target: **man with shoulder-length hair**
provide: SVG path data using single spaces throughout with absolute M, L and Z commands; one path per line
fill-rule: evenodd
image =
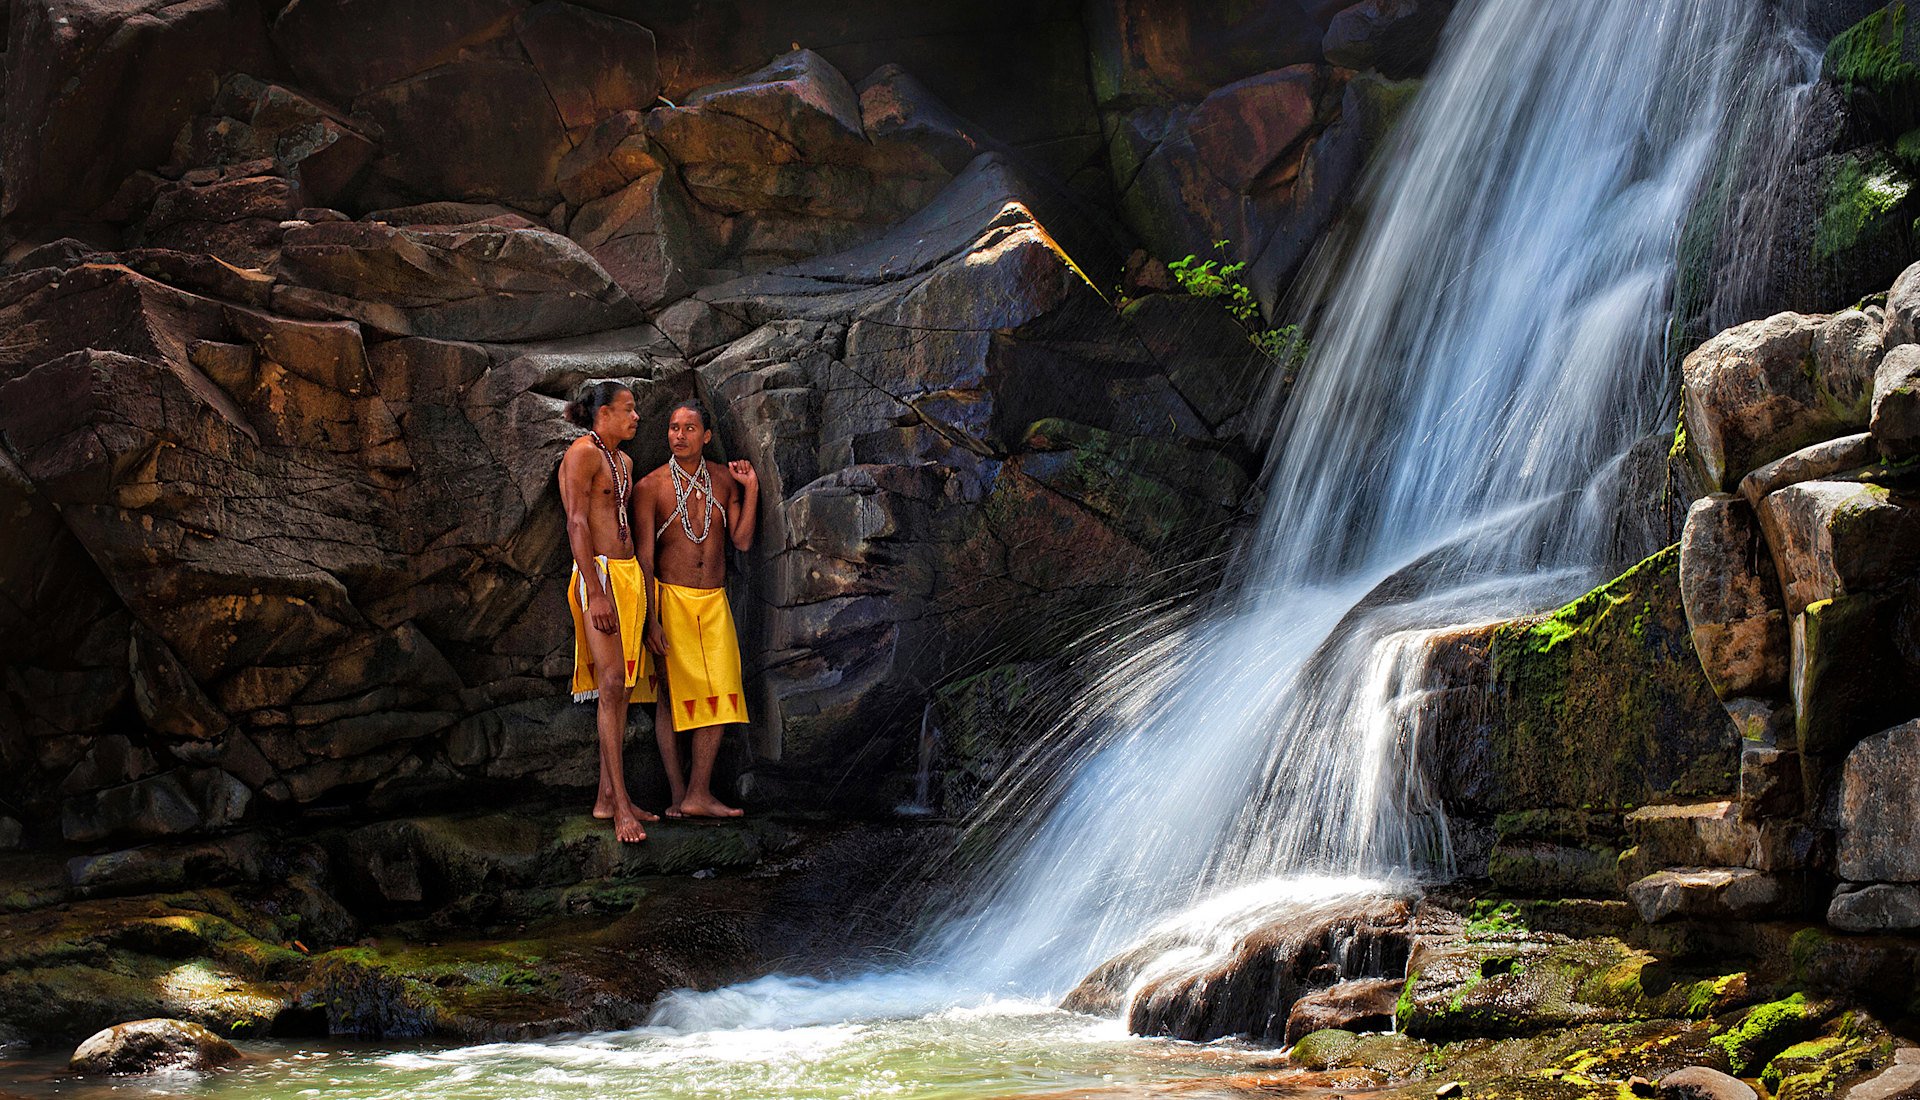
M 712 773 L 725 723 L 748 722 L 736 631 L 725 592 L 725 545 L 746 552 L 753 542 L 757 509 L 757 474 L 746 460 L 710 466 L 703 453 L 713 436 L 708 412 L 698 400 L 687 400 L 672 409 L 667 427 L 669 461 L 640 481 L 636 501 L 640 568 L 649 581 L 646 627 L 646 646 L 658 658 L 662 679 L 656 709 L 656 735 L 671 790 L 670 818 L 736 818 L 743 812 L 721 802 L 710 792 Z M 691 733 L 691 772 L 683 772 L 678 734 Z
M 557 472 L 574 567 L 567 591 L 576 638 L 572 696 L 575 702 L 596 701 L 599 777 L 594 817 L 612 819 L 619 841 L 636 842 L 647 839 L 642 822 L 659 820 L 631 803 L 624 780 L 623 750 L 629 702 L 651 702 L 653 695 L 648 657 L 642 645 L 643 625 L 649 616 L 646 579 L 636 555 L 636 542 L 645 542 L 651 557 L 651 539 L 636 540 L 631 522 L 633 478 L 630 460 L 619 448 L 637 433 L 638 418 L 633 391 L 618 381 L 595 381 L 582 385 L 566 408 L 567 419 L 586 432 L 569 446 Z

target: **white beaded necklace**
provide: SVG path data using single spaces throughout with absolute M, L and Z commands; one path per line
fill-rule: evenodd
M 694 472 L 689 474 L 682 470 L 676 459 L 670 457 L 667 464 L 671 474 L 676 500 L 676 510 L 660 525 L 655 538 L 659 538 L 678 516 L 688 540 L 696 544 L 703 543 L 711 532 L 713 509 L 719 507 L 722 525 L 726 522 L 725 508 L 715 501 L 706 458 L 702 455 Z M 704 497 L 702 530 L 696 535 L 691 525 L 688 504 L 689 498 L 696 491 Z

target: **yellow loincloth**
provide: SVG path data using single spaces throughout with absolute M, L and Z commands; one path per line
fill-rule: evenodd
M 601 556 L 595 559 L 603 581 L 614 603 L 625 664 L 625 684 L 630 689 L 629 702 L 654 702 L 658 676 L 644 647 L 645 591 L 643 576 L 637 559 L 611 559 Z M 576 563 L 568 587 L 568 601 L 575 629 L 575 668 L 572 680 L 572 697 L 575 702 L 593 701 L 598 698 L 597 681 L 587 632 L 593 628 L 585 616 L 585 585 Z
M 743 723 L 749 721 L 744 702 L 740 656 L 735 627 L 724 588 L 692 588 L 657 582 L 660 621 L 667 645 L 665 664 L 675 730 L 685 730 L 725 723 Z

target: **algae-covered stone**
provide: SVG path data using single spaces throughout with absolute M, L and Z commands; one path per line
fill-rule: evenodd
M 1920 123 L 1920 41 L 1910 24 L 1908 0 L 1895 0 L 1832 38 L 1823 60 L 1823 76 L 1844 88 L 1851 99 L 1861 102 L 1897 134 Z
M 1359 1034 L 1343 1029 L 1328 1028 L 1315 1031 L 1301 1037 L 1288 1054 L 1290 1061 L 1310 1069 L 1322 1070 L 1352 1067 L 1374 1069 L 1394 1077 L 1406 1075 L 1418 1067 L 1433 1048 L 1426 1042 L 1401 1034 Z
M 1453 813 L 1487 813 L 1558 807 L 1617 812 L 1631 806 L 1696 797 L 1726 797 L 1736 789 L 1738 740 L 1696 656 L 1681 603 L 1678 547 L 1668 547 L 1614 580 L 1542 618 L 1515 621 L 1461 633 L 1438 643 L 1432 665 L 1449 690 L 1426 747 L 1432 759 L 1429 769 Z
M 1524 1036 L 1591 1023 L 1614 1023 L 1640 1019 L 1685 1017 L 1697 992 L 1692 983 L 1675 980 L 1652 956 L 1611 939 L 1573 940 L 1523 935 L 1479 942 L 1453 939 L 1422 940 L 1409 962 L 1409 975 L 1396 1010 L 1396 1025 L 1408 1035 L 1438 1041 L 1482 1037 Z
M 1829 1006 L 1808 1001 L 1804 994 L 1797 993 L 1785 999 L 1757 1005 L 1744 1014 L 1735 1025 L 1714 1037 L 1713 1043 L 1726 1054 L 1732 1072 L 1743 1075 L 1763 1067 L 1773 1055 L 1817 1033 L 1821 1021 L 1832 1012 Z

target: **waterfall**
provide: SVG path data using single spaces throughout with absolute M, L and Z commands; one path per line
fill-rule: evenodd
M 1265 475 L 1267 506 L 1214 608 L 1149 624 L 1091 660 L 1100 671 L 1048 741 L 1071 750 L 1034 753 L 997 794 L 991 813 L 1017 827 L 984 883 L 927 948 L 938 964 L 970 982 L 1056 996 L 1106 957 L 1201 900 L 1278 879 L 1323 896 L 1325 882 L 1382 882 L 1447 871 L 1445 819 L 1413 766 L 1427 638 L 1445 628 L 1549 608 L 1595 582 L 1609 518 L 1593 488 L 1629 446 L 1670 416 L 1664 344 L 1681 228 L 1737 126 L 1804 77 L 1805 53 L 1756 0 L 1471 0 L 1458 6 L 1434 71 L 1362 189 L 1352 227 L 1304 281 L 1297 314 L 1310 318 L 1311 353 L 1280 419 Z

